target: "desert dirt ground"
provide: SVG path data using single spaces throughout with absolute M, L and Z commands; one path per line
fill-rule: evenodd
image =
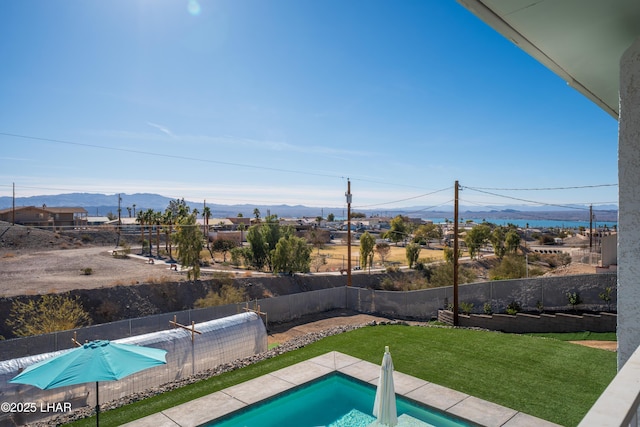
M 372 322 L 388 322 L 394 319 L 389 318 L 358 313 L 350 310 L 332 310 L 327 312 L 306 316 L 291 322 L 273 325 L 269 325 L 268 343 L 270 345 L 278 343 L 283 343 L 289 340 L 309 333 L 320 332 L 334 327 L 354 325 L 361 325 L 368 324 Z
M 78 249 L 8 252 L 0 252 L 0 296 L 4 297 L 22 295 L 28 295 L 65 292 L 76 289 L 85 289 L 142 283 L 155 283 L 163 281 L 174 281 L 184 278 L 184 274 L 175 271 L 171 271 L 168 264 L 161 263 L 149 264 L 146 258 L 117 258 L 112 256 L 110 247 L 89 247 Z M 91 268 L 91 275 L 84 274 L 83 269 Z
M 174 271 L 165 262 L 157 261 L 153 264 L 148 264 L 148 258 L 132 256 L 128 258 L 117 258 L 111 255 L 114 246 L 91 246 L 87 247 L 64 249 L 22 250 L 0 250 L 0 297 L 66 292 L 75 289 L 87 289 L 122 285 L 124 286 L 142 283 L 154 283 L 184 280 L 186 276 L 184 272 Z M 555 269 L 553 275 L 567 275 L 595 273 L 595 267 L 585 264 L 573 263 L 568 266 Z M 223 268 L 220 263 L 212 264 L 211 269 Z M 84 274 L 84 269 L 91 269 L 91 275 Z M 132 249 L 131 253 L 136 254 L 138 250 Z M 204 272 L 204 278 L 209 273 Z
M 6 297 L 22 295 L 33 295 L 121 285 L 134 285 L 138 283 L 155 283 L 185 279 L 185 274 L 170 270 L 169 265 L 161 262 L 149 264 L 147 258 L 131 257 L 126 259 L 113 257 L 111 253 L 112 247 L 99 246 L 60 250 L 0 251 L 0 297 Z M 305 317 L 293 322 L 270 326 L 269 343 L 283 343 L 294 337 L 339 326 L 367 324 L 373 321 L 380 322 L 392 320 L 387 318 L 340 310 Z M 617 342 L 581 341 L 575 343 L 615 351 Z M 577 274 L 593 272 L 593 267 L 575 264 L 564 269 L 563 274 Z M 88 276 L 82 272 L 89 267 L 93 272 Z

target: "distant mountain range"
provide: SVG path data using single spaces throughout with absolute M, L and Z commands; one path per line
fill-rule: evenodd
M 589 221 L 589 206 L 577 205 L 566 208 L 519 206 L 510 206 L 495 206 L 491 209 L 482 211 L 464 206 L 459 207 L 460 218 L 541 220 Z M 90 216 L 105 216 L 109 213 L 117 214 L 118 205 L 118 194 L 112 195 L 93 193 L 67 193 L 67 194 L 19 197 L 15 199 L 15 206 L 84 207 Z M 236 217 L 240 213 L 246 217 L 253 216 L 254 209 L 258 208 L 262 216 L 273 214 L 283 217 L 307 217 L 326 216 L 332 212 L 336 218 L 346 218 L 346 207 L 309 207 L 301 205 L 262 205 L 246 204 L 226 205 L 207 203 L 215 218 Z M 164 211 L 172 199 L 158 194 L 144 193 L 120 194 L 121 216 L 129 216 L 129 209 L 137 211 L 150 209 Z M 426 218 L 453 218 L 453 207 L 445 208 L 439 211 L 428 210 L 423 205 L 405 208 L 381 210 L 357 210 L 368 215 L 386 216 L 405 215 Z M 598 221 L 617 221 L 617 205 L 600 205 L 593 211 Z M 0 209 L 11 208 L 13 203 L 12 197 L 4 196 L 0 198 Z M 191 207 L 202 211 L 203 202 L 184 201 Z

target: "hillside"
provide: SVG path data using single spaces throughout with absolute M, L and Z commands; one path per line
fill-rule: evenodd
M 66 207 L 73 206 L 85 208 L 90 216 L 103 216 L 109 213 L 117 213 L 119 196 L 122 215 L 127 216 L 130 212 L 150 209 L 164 211 L 172 199 L 158 194 L 146 193 L 127 194 L 67 193 L 67 194 L 20 197 L 15 198 L 15 206 L 35 206 Z M 531 206 L 497 206 L 492 209 L 480 211 L 472 207 L 460 206 L 460 218 L 516 220 L 588 221 L 589 213 L 589 206 L 575 206 L 565 209 L 536 208 Z M 265 205 L 245 204 L 225 205 L 208 202 L 207 206 L 211 209 L 214 217 L 236 217 L 240 212 L 243 216 L 252 217 L 256 207 L 264 217 L 269 213 L 284 217 L 315 217 L 319 215 L 325 216 L 332 212 L 338 219 L 344 217 L 344 207 L 311 207 L 299 205 Z M 453 214 L 453 207 L 445 208 L 441 211 L 434 211 L 423 206 L 410 207 L 385 210 L 384 216 L 406 215 L 415 216 L 415 212 L 422 212 L 422 217 L 439 218 L 451 218 Z M 603 205 L 593 211 L 598 221 L 617 222 L 617 207 L 613 205 Z M 11 197 L 3 196 L 0 200 L 0 209 L 11 208 L 14 202 Z M 196 208 L 202 211 L 204 201 L 190 201 L 185 201 L 192 209 Z M 380 215 L 380 211 L 363 209 L 362 212 L 368 215 Z

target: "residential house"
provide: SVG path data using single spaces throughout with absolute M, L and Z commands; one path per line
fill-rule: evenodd
M 42 207 L 30 206 L 25 206 L 0 210 L 0 220 L 25 226 L 48 227 L 83 227 L 87 225 L 87 212 L 84 208 L 78 207 L 48 207 L 44 204 Z

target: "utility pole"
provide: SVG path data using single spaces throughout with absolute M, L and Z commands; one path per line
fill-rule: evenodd
M 593 208 L 591 204 L 590 206 L 590 215 L 589 213 L 590 221 L 589 220 L 590 224 L 589 230 L 590 228 L 589 237 L 589 243 L 590 253 L 594 251 L 592 250 L 593 242 L 593 226 L 592 222 L 593 218 Z
M 13 183 L 13 188 L 12 207 L 12 226 L 15 226 L 15 183 Z
M 122 199 L 121 197 L 121 193 L 119 193 L 118 196 L 118 226 L 120 227 L 122 223 L 121 220 L 121 203 Z
M 459 185 L 457 180 L 455 181 L 454 212 L 454 231 L 453 264 L 453 320 L 454 326 L 459 326 L 458 305 L 459 305 L 458 298 L 458 253 L 459 241 L 458 237 L 459 233 L 458 229 L 459 199 Z
M 345 193 L 347 205 L 347 222 L 348 226 L 347 235 L 348 244 L 347 257 L 347 285 L 349 288 L 352 284 L 352 280 L 351 273 L 352 275 L 351 262 L 351 208 L 352 196 L 350 188 L 350 181 L 348 178 L 348 188 L 347 193 Z
M 121 197 L 121 193 L 119 193 L 118 196 L 118 224 L 117 241 L 116 246 L 119 246 L 120 241 L 122 224 L 121 219 L 121 203 L 122 199 Z

